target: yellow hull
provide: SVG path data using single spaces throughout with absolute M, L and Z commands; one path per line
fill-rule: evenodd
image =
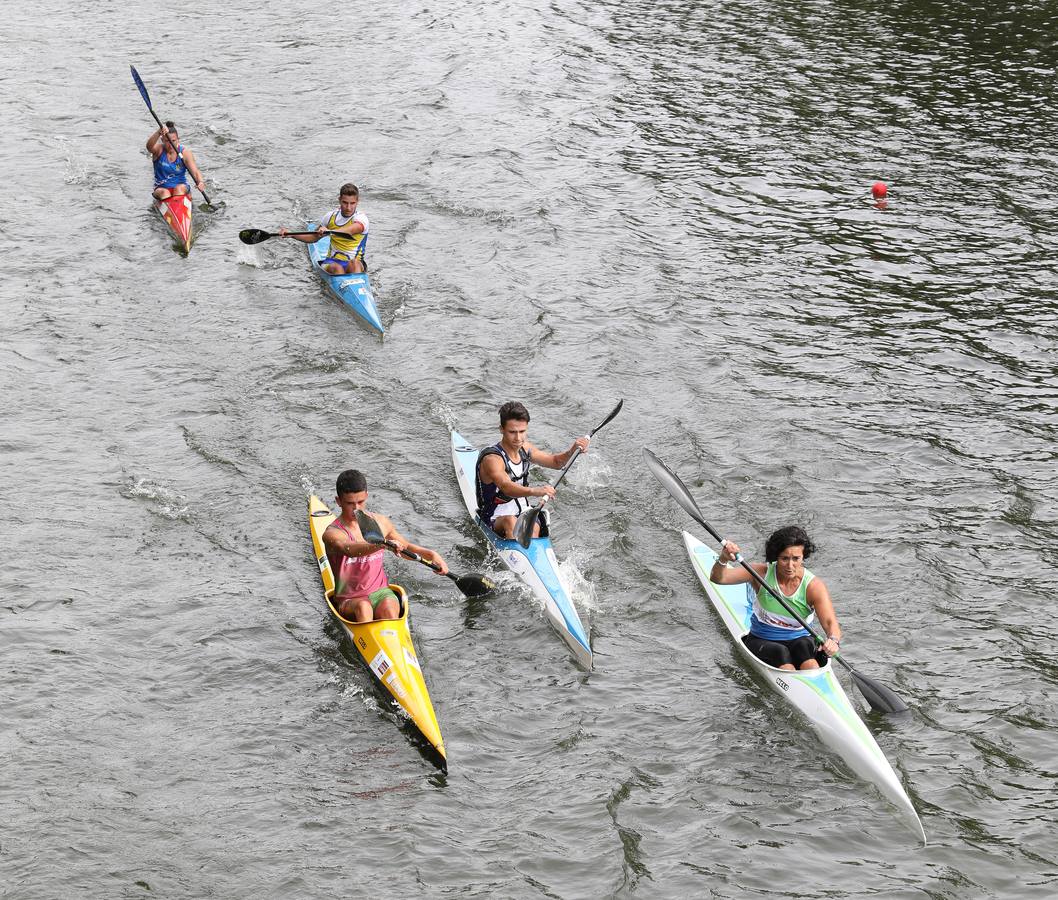
M 379 683 L 405 711 L 422 735 L 435 751 L 441 768 L 447 772 L 447 762 L 443 739 L 411 638 L 408 619 L 409 601 L 406 590 L 396 585 L 389 585 L 401 597 L 401 614 L 399 619 L 356 623 L 342 617 L 331 602 L 335 587 L 334 577 L 327 558 L 322 538 L 324 531 L 336 517 L 322 500 L 313 495 L 309 501 L 309 520 L 314 550 L 321 574 L 326 602 L 333 616 L 343 626 L 360 655 Z

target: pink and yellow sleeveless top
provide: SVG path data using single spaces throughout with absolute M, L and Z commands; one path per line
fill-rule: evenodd
M 327 555 L 335 580 L 336 587 L 333 599 L 335 603 L 345 599 L 364 597 L 388 585 L 383 563 L 385 551 L 381 548 L 376 552 L 362 557 L 351 557 L 335 552 L 328 548 Z M 339 517 L 331 525 L 341 528 L 352 541 L 363 540 L 353 537 Z

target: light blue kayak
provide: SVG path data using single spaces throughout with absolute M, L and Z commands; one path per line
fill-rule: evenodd
M 384 328 L 378 313 L 366 273 L 335 276 L 328 273 L 320 266 L 320 262 L 328 256 L 330 244 L 330 235 L 325 235 L 318 241 L 308 245 L 308 254 L 314 270 L 324 281 L 331 293 L 352 310 L 372 329 L 380 334 L 384 334 Z M 308 223 L 308 230 L 315 230 L 318 226 L 314 223 Z
M 545 615 L 584 668 L 592 670 L 593 656 L 587 632 L 571 599 L 569 585 L 561 572 L 549 537 L 534 538 L 527 550 L 513 540 L 502 539 L 476 515 L 477 504 L 475 484 L 478 450 L 472 446 L 459 433 L 452 431 L 451 436 L 453 463 L 463 498 L 471 518 L 485 536 L 499 557 L 524 582 L 544 605 Z

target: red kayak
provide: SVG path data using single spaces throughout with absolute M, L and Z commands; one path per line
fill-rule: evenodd
M 154 200 L 154 208 L 164 220 L 172 233 L 179 249 L 186 255 L 190 251 L 193 238 L 192 233 L 192 210 L 193 206 L 190 194 L 185 194 L 172 196 L 164 200 Z

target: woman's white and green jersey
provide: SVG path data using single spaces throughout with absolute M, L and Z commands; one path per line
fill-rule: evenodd
M 778 641 L 790 641 L 810 634 L 762 585 L 758 590 L 753 600 L 750 633 L 765 640 Z M 786 595 L 779 586 L 776 575 L 776 562 L 770 562 L 765 577 L 766 584 L 779 594 L 809 625 L 815 620 L 815 614 L 807 599 L 807 588 L 815 576 L 806 568 L 798 588 L 792 595 Z

